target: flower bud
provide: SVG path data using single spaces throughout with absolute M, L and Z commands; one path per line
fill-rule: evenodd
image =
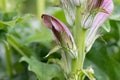
M 62 8 L 63 8 L 65 15 L 67 21 L 69 25 L 73 25 L 75 19 L 76 9 L 75 5 L 73 0 L 60 0 Z
M 51 29 L 57 41 L 61 46 L 61 47 L 66 49 L 66 52 L 68 49 L 70 53 L 71 51 L 70 56 L 72 53 L 72 57 L 76 57 L 77 55 L 76 50 L 75 52 L 76 48 L 75 43 L 72 35 L 68 28 L 67 28 L 65 24 L 64 24 L 59 20 L 49 15 L 45 14 L 43 14 L 42 17 L 43 22 L 45 26 L 46 26 L 50 29 Z
M 82 0 L 73 0 L 75 5 L 78 6 L 80 6 Z

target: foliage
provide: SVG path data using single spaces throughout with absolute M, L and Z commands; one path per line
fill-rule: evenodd
M 0 80 L 37 80 L 37 78 L 40 80 L 64 80 L 63 76 L 66 76 L 61 72 L 61 68 L 56 64 L 54 64 L 54 58 L 57 60 L 61 59 L 60 52 L 58 51 L 46 58 L 45 57 L 49 52 L 55 45 L 53 38 L 54 38 L 50 31 L 44 27 L 43 26 L 40 22 L 40 16 L 39 14 L 46 12 L 51 14 L 58 18 L 62 21 L 67 24 L 65 18 L 65 16 L 62 11 L 61 8 L 55 7 L 58 3 L 57 0 L 45 0 L 42 12 L 39 12 L 38 7 L 42 7 L 39 5 L 40 6 L 35 6 L 37 3 L 37 1 L 43 1 L 41 0 L 32 1 L 34 0 L 20 0 L 22 1 L 16 0 L 8 0 L 9 3 L 11 1 L 12 5 L 16 7 L 17 5 L 17 9 L 14 8 L 10 10 L 8 9 L 4 9 L 0 1 Z M 100 31 L 105 35 L 101 37 L 100 37 L 94 44 L 90 52 L 87 54 L 84 67 L 85 69 L 88 65 L 89 66 L 93 68 L 95 72 L 95 76 L 97 80 L 120 80 L 120 75 L 119 77 L 120 69 L 120 13 L 119 9 L 120 5 L 120 1 L 118 0 L 114 0 L 115 8 L 115 9 L 108 21 L 106 21 Z M 107 30 L 110 33 L 106 33 Z M 88 80 L 87 78 L 86 76 L 86 80 Z M 0 0 L 3 1 L 5 0 Z M 26 14 L 29 13 L 31 14 Z M 22 62 L 19 61 L 21 60 Z

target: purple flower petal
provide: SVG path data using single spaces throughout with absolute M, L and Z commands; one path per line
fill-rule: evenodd
M 72 39 L 72 34 L 71 33 L 65 24 L 64 24 L 59 20 L 55 18 L 52 16 L 45 14 L 43 14 L 42 17 L 43 22 L 46 27 L 51 28 L 49 29 L 55 28 L 56 31 L 61 32 L 65 32 L 68 37 L 69 35 Z
M 102 6 L 101 6 L 101 9 L 103 9 L 108 12 L 108 13 L 105 13 L 105 12 L 98 12 L 93 21 L 93 24 L 91 28 L 91 33 L 93 33 L 95 31 L 96 32 L 99 28 L 111 14 L 112 12 L 114 7 L 113 4 L 112 0 L 104 0 Z M 110 13 L 108 14 L 108 13 Z
M 92 11 L 91 10 L 99 8 L 102 4 L 104 0 L 88 0 L 84 3 L 87 4 L 84 6 L 87 6 L 88 11 Z
M 92 27 L 90 29 L 87 33 L 86 41 L 84 42 L 86 42 L 86 46 L 90 45 L 91 42 L 92 44 L 93 39 L 96 37 L 98 30 L 100 27 L 106 20 L 111 14 L 113 10 L 114 7 L 113 4 L 112 0 L 104 0 L 100 8 L 101 9 L 106 10 L 104 11 L 98 12 L 95 17 L 93 21 Z

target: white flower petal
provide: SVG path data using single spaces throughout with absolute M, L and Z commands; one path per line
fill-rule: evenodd
M 64 10 L 67 21 L 70 25 L 73 25 L 75 19 L 76 9 L 75 5 L 73 0 L 60 0 L 63 10 Z

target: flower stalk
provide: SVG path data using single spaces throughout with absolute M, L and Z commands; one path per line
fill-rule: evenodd
M 84 29 L 81 25 L 81 20 L 83 13 L 81 13 L 81 8 L 82 10 L 81 6 L 77 6 L 76 11 L 76 17 L 75 24 L 73 28 L 74 32 L 73 30 L 74 36 L 74 37 L 76 44 L 78 52 L 78 57 L 77 58 L 72 60 L 72 70 L 75 74 L 76 75 L 76 79 L 74 80 L 84 80 L 82 79 L 77 79 L 80 78 L 81 74 L 83 74 L 82 69 L 83 71 L 83 65 L 85 57 L 85 43 L 84 45 L 85 41 L 86 33 L 86 29 Z M 79 74 L 77 74 L 78 71 L 82 72 Z M 80 38 L 79 35 L 82 35 Z

